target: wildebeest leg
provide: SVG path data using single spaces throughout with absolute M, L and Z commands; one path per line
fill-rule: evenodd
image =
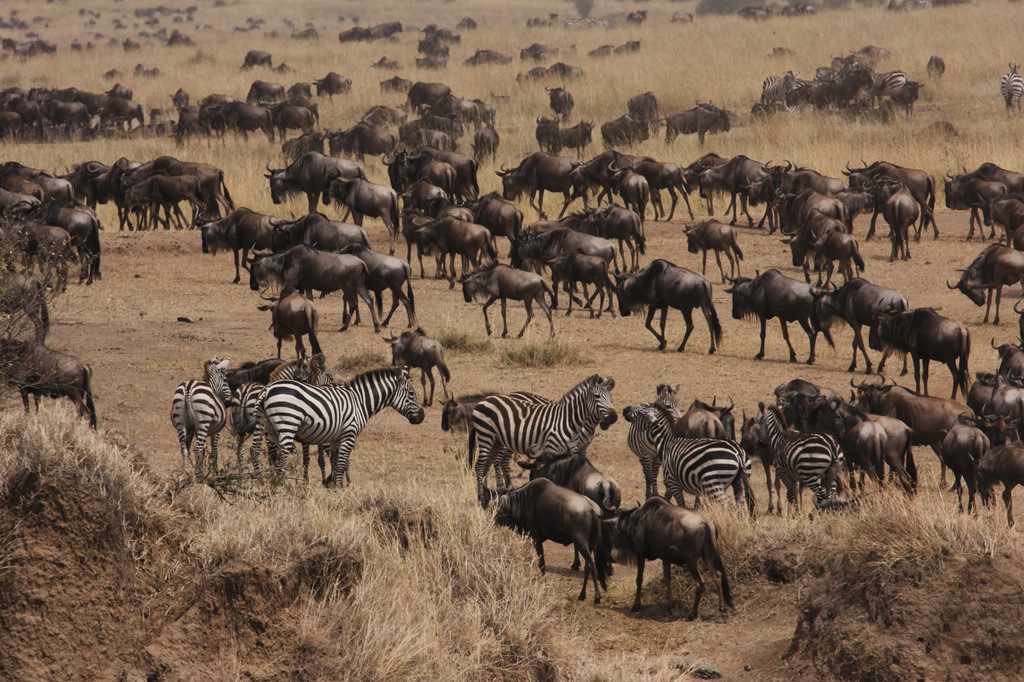
M 431 406 L 432 404 L 435 387 L 435 382 L 431 368 L 427 367 L 428 368 L 421 368 L 421 383 L 424 397 L 426 398 L 426 379 L 429 375 L 430 383 L 430 397 L 425 400 L 424 405 L 427 406 Z
M 667 341 L 664 335 L 665 324 L 667 313 L 667 307 L 663 307 L 659 309 L 649 306 L 645 327 L 658 339 L 659 343 L 658 350 L 664 350 L 667 344 Z M 661 334 L 655 331 L 651 324 L 654 316 L 658 309 L 661 313 Z
M 852 344 L 853 348 L 853 355 L 851 363 L 848 369 L 849 372 L 856 371 L 857 363 L 857 351 L 859 347 L 865 359 L 866 369 L 866 374 L 871 374 L 871 362 L 864 346 L 862 335 L 861 325 L 857 324 L 853 328 L 854 335 Z
M 694 328 L 694 325 L 692 319 L 692 309 L 682 309 L 682 313 L 686 325 L 686 329 L 683 340 L 677 350 L 677 352 L 682 352 Z M 712 353 L 714 342 L 712 336 Z
M 531 192 L 531 199 L 530 204 L 536 209 L 541 220 L 546 220 L 547 218 L 542 208 L 544 195 L 544 189 L 539 189 L 538 203 L 534 206 L 534 198 L 535 194 Z
M 727 282 L 726 276 L 725 276 L 720 257 L 720 252 L 717 250 L 715 250 L 715 256 L 718 267 L 719 267 L 723 285 Z M 732 274 L 733 270 L 733 266 L 732 259 L 731 255 L 727 255 L 731 265 L 730 273 Z
M 281 351 L 283 339 L 282 337 L 278 337 L 277 342 L 277 358 L 280 359 L 281 357 Z
M 921 358 L 913 353 L 912 360 L 914 365 L 915 389 L 918 393 L 921 393 L 922 365 L 923 365 L 924 390 L 923 395 L 928 395 L 927 381 L 928 377 L 930 360 L 926 358 Z
M 703 248 L 702 257 L 702 276 L 706 277 L 706 266 L 708 250 Z
M 517 338 L 522 338 L 525 331 L 534 317 L 532 307 L 532 299 L 528 297 L 523 299 L 523 301 L 527 316 L 526 321 L 517 336 Z M 502 299 L 502 305 L 503 317 L 505 313 L 505 299 Z M 508 333 L 507 333 L 502 335 L 504 336 Z
M 368 291 L 364 284 L 359 284 L 357 288 L 358 297 L 362 298 L 370 310 L 372 320 L 374 327 L 374 333 L 378 333 L 380 328 L 379 321 L 373 303 L 370 298 Z M 358 315 L 357 301 L 353 300 L 353 308 L 356 309 Z
M 872 214 L 870 222 L 869 229 L 865 237 L 865 241 L 869 241 L 874 237 L 876 223 L 879 212 L 877 207 Z
M 767 513 L 772 514 L 774 509 L 773 500 L 771 467 L 769 463 L 762 458 L 762 464 L 765 472 L 766 482 L 766 488 L 768 492 L 769 502 Z
M 637 553 L 637 558 L 636 591 L 634 602 L 631 607 L 631 611 L 637 611 L 641 609 L 641 595 L 645 565 L 645 560 L 642 554 Z
M 758 354 L 753 358 L 756 360 L 762 360 L 765 355 L 766 326 L 767 321 L 764 317 L 759 318 L 760 326 L 760 349 Z
M 498 296 L 493 295 L 482 305 L 483 314 L 485 321 L 485 327 L 487 335 L 490 336 L 492 332 L 487 312 L 487 310 L 498 298 Z M 502 306 L 504 309 L 505 299 L 502 297 Z
M 687 562 L 687 567 L 696 584 L 694 602 L 690 612 L 687 617 L 688 622 L 696 619 L 698 615 L 700 601 L 706 588 L 698 566 L 696 556 L 691 556 Z M 668 569 L 666 569 L 666 586 L 668 589 Z
M 564 203 L 562 208 L 557 219 L 561 219 L 564 215 L 568 207 L 572 200 L 570 196 L 570 192 L 568 190 L 563 193 L 564 199 Z
M 727 215 L 731 207 L 733 214 L 733 218 L 729 225 L 735 226 L 737 219 L 737 194 L 734 190 L 731 194 L 731 199 L 729 207 L 725 210 Z
M 319 200 L 319 193 L 315 191 L 306 192 L 307 196 L 308 208 L 307 214 L 311 214 L 316 212 L 316 208 Z
M 968 513 L 976 512 L 975 500 L 975 496 L 977 492 L 977 483 L 976 474 L 972 467 L 964 477 L 967 485 L 969 498 L 968 507 Z M 961 509 L 962 507 L 962 499 L 961 501 Z
M 781 328 L 784 339 L 789 349 L 790 355 L 789 362 L 797 362 L 795 351 L 790 341 L 788 330 L 788 324 L 784 319 L 779 318 Z M 810 361 L 813 362 L 813 350 Z
M 1007 521 L 1009 527 L 1013 527 L 1015 524 L 1012 511 L 1012 491 L 1016 484 L 1008 481 L 1004 481 L 1004 490 L 1002 494 L 1002 498 L 1007 511 Z
M 754 222 L 752 217 L 749 211 L 747 195 L 743 194 L 744 195 L 740 195 L 741 205 L 742 210 L 748 218 L 748 227 L 753 227 Z
M 302 358 L 305 354 L 305 350 L 304 345 L 302 342 L 302 334 L 295 334 L 296 345 L 295 343 L 296 349 L 297 358 Z
M 946 363 L 951 373 L 953 384 L 953 389 L 951 399 L 955 399 L 959 387 L 961 382 L 961 374 L 958 370 L 956 359 L 947 363 Z
M 535 550 L 538 557 L 538 563 L 541 574 L 544 575 L 546 571 L 546 565 L 544 556 L 543 545 L 544 540 L 535 536 L 534 541 Z
M 813 364 L 815 359 L 816 347 L 817 332 L 811 329 L 808 319 L 802 319 L 798 321 L 807 335 L 809 340 L 810 349 L 810 353 L 806 364 Z M 795 361 L 795 353 L 794 358 L 790 361 Z M 790 344 L 790 349 L 792 353 L 792 347 Z

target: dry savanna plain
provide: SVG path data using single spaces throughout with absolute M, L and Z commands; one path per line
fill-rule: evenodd
M 696 622 L 684 619 L 694 584 L 676 571 L 676 610 L 667 610 L 660 571 L 648 568 L 643 609 L 633 613 L 634 569 L 619 564 L 600 605 L 576 600 L 581 574 L 570 571 L 571 551 L 549 545 L 547 576 L 540 575 L 530 541 L 495 526 L 476 501 L 465 436 L 441 431 L 439 400 L 416 427 L 389 409 L 370 421 L 352 453 L 351 486 L 339 492 L 303 482 L 295 455 L 283 480 L 254 479 L 234 463 L 232 434 L 221 437 L 222 474 L 209 485 L 188 485 L 169 415 L 172 393 L 213 355 L 238 363 L 274 356 L 276 346 L 256 292 L 232 283 L 231 253 L 204 255 L 196 231 L 119 232 L 113 206 L 100 206 L 103 278 L 90 286 L 73 284 L 52 303 L 50 344 L 91 364 L 100 429 L 93 433 L 65 406 L 46 401 L 38 416 L 23 417 L 17 392 L 6 394 L 0 434 L 0 677 L 7 679 L 643 679 L 670 680 L 717 671 L 727 679 L 1018 679 L 1024 670 L 1024 543 L 999 508 L 958 514 L 955 495 L 939 488 L 939 464 L 929 448 L 917 449 L 921 478 L 917 496 L 870 488 L 848 513 L 765 515 L 767 492 L 758 462 L 752 475 L 759 514 L 752 519 L 730 505 L 704 508 L 715 524 L 737 607 L 723 619 L 707 595 Z M 197 0 L 193 15 L 156 14 L 156 25 L 135 14 L 146 0 L 116 2 L 13 2 L 2 5 L 59 48 L 52 54 L 0 61 L 0 86 L 109 89 L 111 68 L 147 109 L 171 107 L 171 93 L 245 95 L 254 78 L 289 84 L 337 72 L 353 79 L 351 93 L 319 101 L 322 129 L 347 129 L 373 104 L 401 105 L 405 95 L 380 93 L 379 82 L 393 73 L 369 67 L 384 55 L 400 62 L 406 79 L 447 82 L 458 96 L 494 103 L 501 147 L 479 167 L 481 192 L 501 189 L 494 171 L 535 151 L 534 120 L 549 111 L 544 86 L 566 85 L 576 99 L 572 120 L 603 122 L 624 114 L 629 96 L 652 90 L 665 114 L 710 101 L 745 119 L 699 148 L 695 135 L 666 144 L 663 133 L 623 151 L 686 165 L 708 150 L 778 163 L 788 160 L 836 177 L 846 165 L 883 159 L 941 176 L 990 161 L 1012 170 L 1024 170 L 1024 117 L 1007 115 L 998 88 L 1008 62 L 1021 62 L 1024 6 L 996 0 L 903 12 L 860 6 L 752 23 L 734 16 L 697 16 L 693 23 L 669 23 L 673 12 L 694 12 L 694 3 L 596 1 L 592 15 L 616 20 L 615 28 L 525 27 L 529 16 L 577 16 L 571 2 L 418 1 L 270 3 Z M 708 272 L 725 337 L 717 353 L 708 356 L 708 330 L 700 314 L 686 351 L 675 352 L 684 331 L 679 312 L 669 313 L 667 351 L 658 351 L 641 318 L 555 311 L 555 341 L 539 316 L 521 339 L 486 337 L 480 308 L 431 274 L 413 281 L 418 320 L 430 336 L 444 340 L 454 393 L 524 390 L 555 398 L 592 373 L 615 376 L 615 408 L 651 401 L 658 383 L 680 384 L 679 402 L 729 400 L 750 416 L 780 382 L 800 377 L 848 395 L 851 332 L 837 329 L 835 350 L 819 343 L 815 365 L 791 364 L 776 323 L 769 324 L 766 359 L 757 362 L 758 324 L 731 318 L 731 301 L 713 263 Z M 940 189 L 936 219 L 941 234 L 911 244 L 912 260 L 890 263 L 886 235 L 866 242 L 867 218 L 854 222 L 868 277 L 969 326 L 973 338 L 970 371 L 993 371 L 999 359 L 988 343 L 1016 340 L 1018 286 L 1010 288 L 1000 326 L 981 325 L 983 311 L 945 284 L 983 248 L 967 236 L 967 213 L 945 210 Z M 912 117 L 885 124 L 852 123 L 825 112 L 766 122 L 746 121 L 766 76 L 791 69 L 810 79 L 816 68 L 868 44 L 890 50 L 876 70 L 902 69 L 925 85 Z M 172 137 L 52 143 L 0 142 L 1 158 L 60 173 L 83 161 L 148 160 L 164 154 L 220 166 L 236 205 L 286 218 L 306 212 L 302 199 L 273 205 L 263 168 L 284 166 L 279 142 L 230 135 L 176 145 Z M 402 311 L 380 335 L 367 322 L 340 333 L 342 300 L 336 294 L 319 301 L 320 340 L 335 375 L 347 378 L 391 361 L 385 335 L 402 331 Z M 625 508 L 644 498 L 640 466 L 625 444 L 628 424 L 620 418 L 590 448 L 591 461 L 621 484 Z M 420 28 L 430 22 L 452 29 L 466 15 L 479 22 L 451 50 L 448 69 L 425 72 L 414 67 Z M 797 278 L 786 244 L 740 221 L 743 275 L 774 268 Z M 536 41 L 576 51 L 560 58 L 586 72 L 579 80 L 516 81 L 534 62 L 520 62 L 518 50 Z M 687 252 L 682 210 L 673 222 L 646 221 L 647 254 L 700 271 L 700 257 Z M 336 35 L 356 22 L 365 26 L 398 19 L 406 28 L 395 40 L 340 44 Z M 294 73 L 238 69 L 249 49 L 265 49 Z M 512 54 L 512 64 L 474 67 L 462 63 L 480 47 Z M 586 55 L 593 47 L 642 40 L 640 52 L 600 59 Z M 194 44 L 174 47 L 138 35 L 164 28 L 185 32 Z M 932 369 L 932 394 L 948 396 L 951 378 L 941 365 Z M 372 245 L 386 250 L 387 231 L 378 219 L 366 219 Z M 936 53 L 948 67 L 941 81 L 928 80 L 924 65 Z M 368 156 L 363 167 L 371 180 L 387 183 L 382 161 Z M 792 339 L 800 359 L 806 358 L 807 338 L 794 324 Z M 523 308 L 510 301 L 509 327 L 523 324 Z M 290 39 L 310 21 L 320 40 Z M 649 12 L 641 27 L 623 21 L 637 7 Z M 132 76 L 138 63 L 160 68 L 156 77 Z M 126 52 L 109 38 L 139 40 L 140 50 Z M 255 31 L 235 32 L 251 17 L 265 20 Z M 68 48 L 75 37 L 96 46 L 76 53 Z M 1 29 L 0 36 L 24 39 L 25 30 Z M 597 130 L 586 159 L 602 150 Z M 527 224 L 538 215 L 522 200 Z

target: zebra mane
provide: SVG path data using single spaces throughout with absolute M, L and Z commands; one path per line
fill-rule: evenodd
M 378 378 L 394 378 L 403 368 L 387 367 L 370 370 L 362 373 L 360 373 L 347 382 L 350 386 L 364 382 L 371 382 Z
M 578 384 L 564 394 L 561 400 L 563 401 L 574 395 L 581 393 L 586 389 L 595 385 L 601 382 L 601 378 L 599 374 L 594 374 L 578 383 Z

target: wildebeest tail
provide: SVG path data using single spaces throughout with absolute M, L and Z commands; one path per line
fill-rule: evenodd
M 476 161 L 471 161 L 471 175 L 472 187 L 475 193 L 475 198 L 479 197 L 480 193 L 477 176 L 477 173 L 479 165 Z
M 498 255 L 491 239 L 489 238 L 484 241 L 484 247 L 485 251 L 491 262 L 496 262 L 498 258 Z
M 91 387 L 91 369 L 87 366 L 82 369 L 82 382 L 86 411 L 88 412 L 91 428 L 97 429 L 97 417 Z
M 711 297 L 711 293 L 709 289 L 705 305 L 707 314 L 710 321 L 709 325 L 710 327 L 712 336 L 716 344 L 722 343 L 723 332 L 718 315 Z
M 307 306 L 306 313 L 308 329 L 308 334 L 313 354 L 323 353 L 322 352 L 320 345 L 316 336 L 316 329 L 318 321 L 318 314 L 315 309 Z
M 50 320 L 49 316 L 48 305 L 41 290 L 38 295 L 39 309 L 39 314 L 42 327 L 41 334 L 42 338 L 38 338 L 41 335 L 37 334 L 37 340 L 39 343 L 43 343 L 49 332 L 50 326 Z
M 859 272 L 863 272 L 865 269 L 865 263 L 859 252 L 859 247 L 854 240 L 853 247 L 853 251 L 852 258 Z
M 970 339 L 970 331 L 964 328 L 959 361 L 959 373 L 957 380 L 965 397 L 968 391 L 969 377 L 968 361 L 969 357 L 971 344 Z
M 597 537 L 597 544 L 594 554 L 594 559 L 597 576 L 598 581 L 602 589 L 607 589 L 607 579 L 610 574 L 611 568 L 611 540 L 609 526 L 611 524 L 598 521 L 599 531 Z
M 709 533 L 706 541 L 710 543 L 710 551 L 715 569 L 720 572 L 721 577 L 722 593 L 724 601 L 729 608 L 734 608 L 732 599 L 731 590 L 727 577 L 727 573 L 717 547 L 717 532 Z
M 93 226 L 88 235 L 86 244 L 90 254 L 91 258 L 90 270 L 91 276 L 101 280 L 100 263 L 100 256 L 101 250 L 100 241 L 98 233 L 100 226 L 99 220 L 93 217 Z
M 411 266 L 407 274 L 407 278 L 406 293 L 409 300 L 410 313 L 415 317 L 415 306 L 414 293 L 411 284 L 412 275 Z
M 743 254 L 739 246 L 738 242 L 734 233 L 732 237 L 732 247 L 736 255 L 739 260 L 743 260 L 744 258 Z
M 219 183 L 221 191 L 229 209 L 234 211 L 234 204 L 227 186 L 224 180 L 224 175 L 221 171 L 219 178 Z
M 554 306 L 555 301 L 555 297 L 554 293 L 549 285 L 546 280 L 542 280 L 543 290 L 548 294 L 551 306 Z

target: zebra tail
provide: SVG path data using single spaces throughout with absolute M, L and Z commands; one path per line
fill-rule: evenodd
M 750 477 L 747 471 L 741 467 L 740 474 L 741 482 L 747 502 L 747 506 L 750 514 L 753 517 L 756 513 L 756 497 L 750 481 Z
M 86 409 L 89 415 L 91 429 L 97 429 L 97 417 L 91 387 L 91 369 L 87 366 L 82 369 L 82 382 Z
M 472 468 L 474 461 L 474 452 L 477 446 L 475 430 L 472 425 L 471 419 L 469 423 L 468 454 L 468 466 Z

